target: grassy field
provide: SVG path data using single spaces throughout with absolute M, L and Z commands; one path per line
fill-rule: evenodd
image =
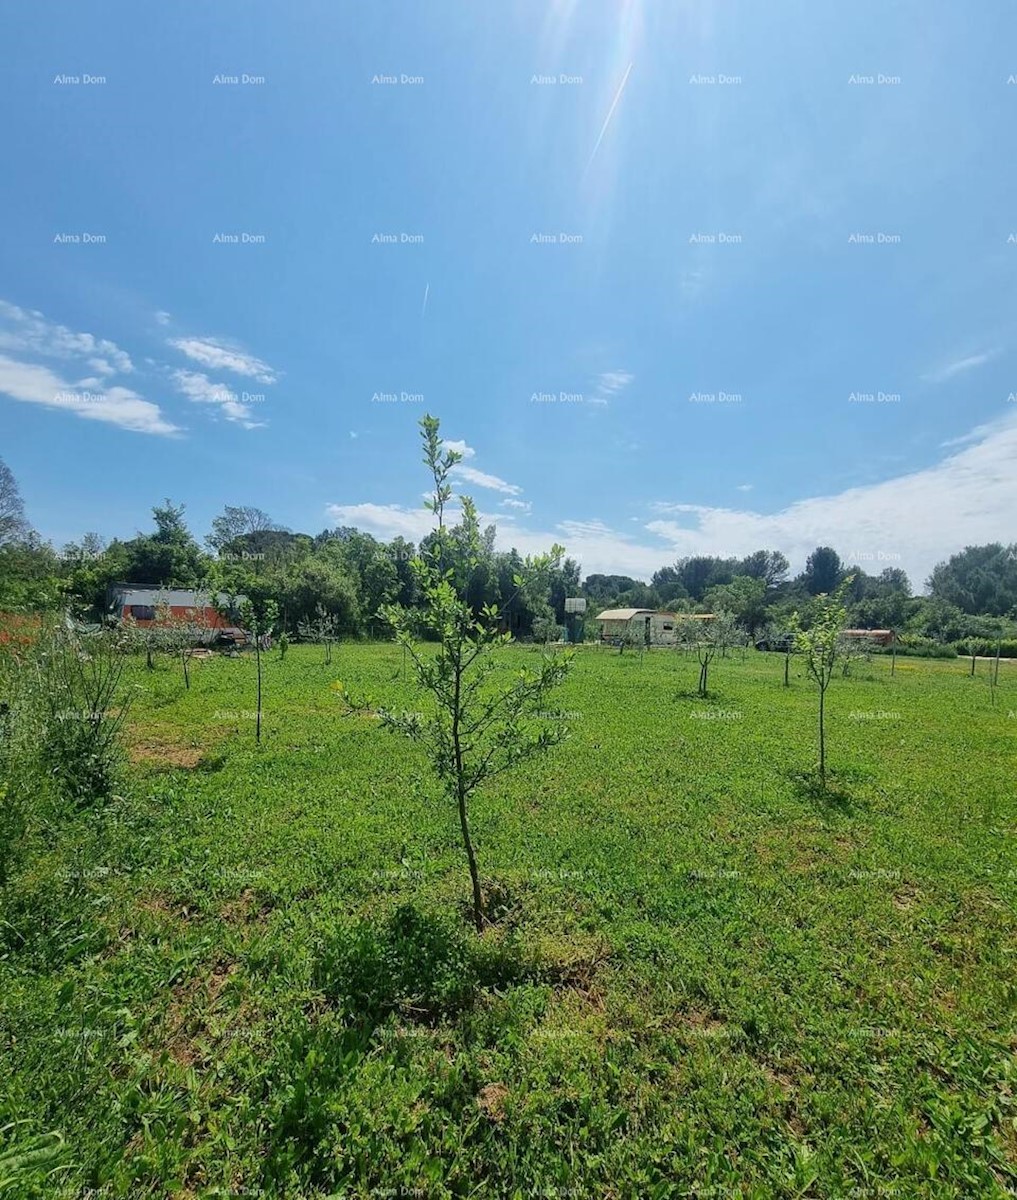
M 1017 664 L 1004 664 L 994 706 L 984 664 L 939 661 L 878 659 L 833 682 L 828 699 L 830 791 L 820 794 L 807 774 L 815 758 L 815 693 L 799 675 L 784 690 L 780 655 L 715 660 L 706 701 L 692 697 L 699 666 L 668 650 L 640 656 L 584 648 L 555 703 L 572 739 L 477 799 L 473 821 L 481 869 L 498 901 L 499 923 L 478 939 L 465 918 L 469 884 L 453 811 L 437 795 L 419 751 L 362 717 L 342 716 L 333 681 L 385 702 L 419 708 L 392 645 L 339 646 L 329 669 L 314 646 L 266 658 L 264 743 L 253 744 L 254 661 L 219 658 L 196 664 L 186 693 L 178 666 L 132 664 L 128 783 L 112 806 L 64 825 L 8 890 L 0 918 L 0 1123 L 0 1155 L 37 1152 L 39 1161 L 12 1174 L 3 1195 L 373 1197 L 990 1197 L 1016 1194 L 1015 1040 Z M 519 647 L 508 655 L 516 667 L 535 652 Z

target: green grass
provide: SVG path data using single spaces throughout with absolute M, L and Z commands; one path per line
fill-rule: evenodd
M 988 1197 L 1014 1194 L 1017 1115 L 1014 1104 L 1017 668 L 1004 663 L 994 707 L 983 664 L 973 680 L 966 661 L 899 660 L 895 680 L 883 658 L 833 681 L 828 698 L 830 789 L 814 787 L 815 693 L 800 676 L 784 690 L 780 655 L 715 660 L 707 701 L 691 698 L 699 666 L 665 650 L 639 657 L 583 648 L 555 707 L 569 716 L 570 741 L 478 797 L 472 817 L 482 872 L 498 902 L 499 922 L 479 940 L 467 924 L 468 879 L 453 810 L 437 795 L 420 752 L 363 717 L 342 717 L 333 681 L 387 703 L 419 708 L 393 646 L 339 646 L 330 669 L 312 646 L 266 657 L 264 743 L 253 745 L 253 661 L 217 659 L 197 664 L 185 693 L 178 666 L 130 670 L 137 692 L 129 723 L 136 759 L 121 797 L 101 813 L 82 814 L 42 846 L 0 900 L 0 1128 L 0 1156 L 34 1151 L 44 1159 L 13 1172 L 10 1196 L 219 1196 Z M 515 666 L 534 651 L 510 651 Z

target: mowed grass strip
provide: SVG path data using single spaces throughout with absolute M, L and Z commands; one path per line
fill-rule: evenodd
M 392 645 L 338 646 L 330 668 L 314 646 L 265 657 L 263 744 L 254 745 L 254 667 L 249 657 L 195 662 L 187 691 L 178 665 L 131 665 L 130 786 L 105 813 L 78 818 L 5 897 L 0 1126 L 20 1120 L 6 1144 L 55 1129 L 65 1135 L 65 1171 L 23 1194 L 201 1195 L 370 1196 L 405 1187 L 419 1195 L 776 1196 L 1007 1196 L 1014 1187 L 1014 1000 L 1017 680 L 1004 664 L 993 704 L 986 664 L 920 660 L 875 659 L 834 680 L 828 698 L 830 788 L 814 787 L 816 693 L 798 674 L 785 690 L 781 656 L 738 652 L 712 663 L 708 698 L 691 698 L 699 666 L 672 651 L 620 655 L 584 646 L 546 719 L 566 722 L 572 738 L 550 756 L 496 781 L 474 804 L 474 839 L 500 920 L 479 940 L 464 919 L 469 886 L 453 809 L 438 795 L 421 752 L 362 717 L 342 716 L 334 681 L 391 706 L 421 707 Z M 505 669 L 523 666 L 537 651 L 516 648 Z

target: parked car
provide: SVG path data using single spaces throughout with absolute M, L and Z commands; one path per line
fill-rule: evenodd
M 785 653 L 793 647 L 794 635 L 790 633 L 785 632 L 758 639 L 755 643 L 755 649 L 762 651 L 773 651 Z

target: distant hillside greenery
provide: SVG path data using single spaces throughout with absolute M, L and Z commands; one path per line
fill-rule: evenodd
M 413 607 L 418 601 L 411 560 L 430 543 L 430 535 L 418 546 L 400 537 L 385 543 L 353 527 L 328 528 L 315 535 L 285 530 L 257 507 L 227 506 L 200 545 L 185 521 L 185 507 L 168 501 L 152 510 L 154 528 L 131 539 L 108 542 L 91 533 L 59 550 L 42 540 L 27 523 L 13 476 L 0 462 L 0 612 L 67 610 L 81 620 L 96 621 L 106 616 L 107 590 L 112 583 L 207 588 L 278 604 L 283 628 L 294 636 L 324 610 L 342 637 L 389 637 L 379 609 L 393 602 Z M 901 649 L 915 653 L 942 645 L 967 653 L 990 653 L 998 642 L 1017 639 L 1017 544 L 970 546 L 936 566 L 927 583 L 927 596 L 913 596 L 906 572 L 891 565 L 875 575 L 841 559 L 833 547 L 816 547 L 801 573 L 791 578 L 787 558 L 777 550 L 759 550 L 744 558 L 689 556 L 656 571 L 648 583 L 622 575 L 591 574 L 581 579 L 581 564 L 566 557 L 540 594 L 516 586 L 523 558 L 516 550 L 496 551 L 494 525 L 485 529 L 480 556 L 468 587 L 468 599 L 477 611 L 489 603 L 504 609 L 504 624 L 517 638 L 546 637 L 565 623 L 565 596 L 587 596 L 589 633 L 597 613 L 607 607 L 636 607 L 682 611 L 728 611 L 753 638 L 781 629 L 796 610 L 807 624 L 814 596 L 831 592 L 849 574 L 849 625 L 897 630 Z

